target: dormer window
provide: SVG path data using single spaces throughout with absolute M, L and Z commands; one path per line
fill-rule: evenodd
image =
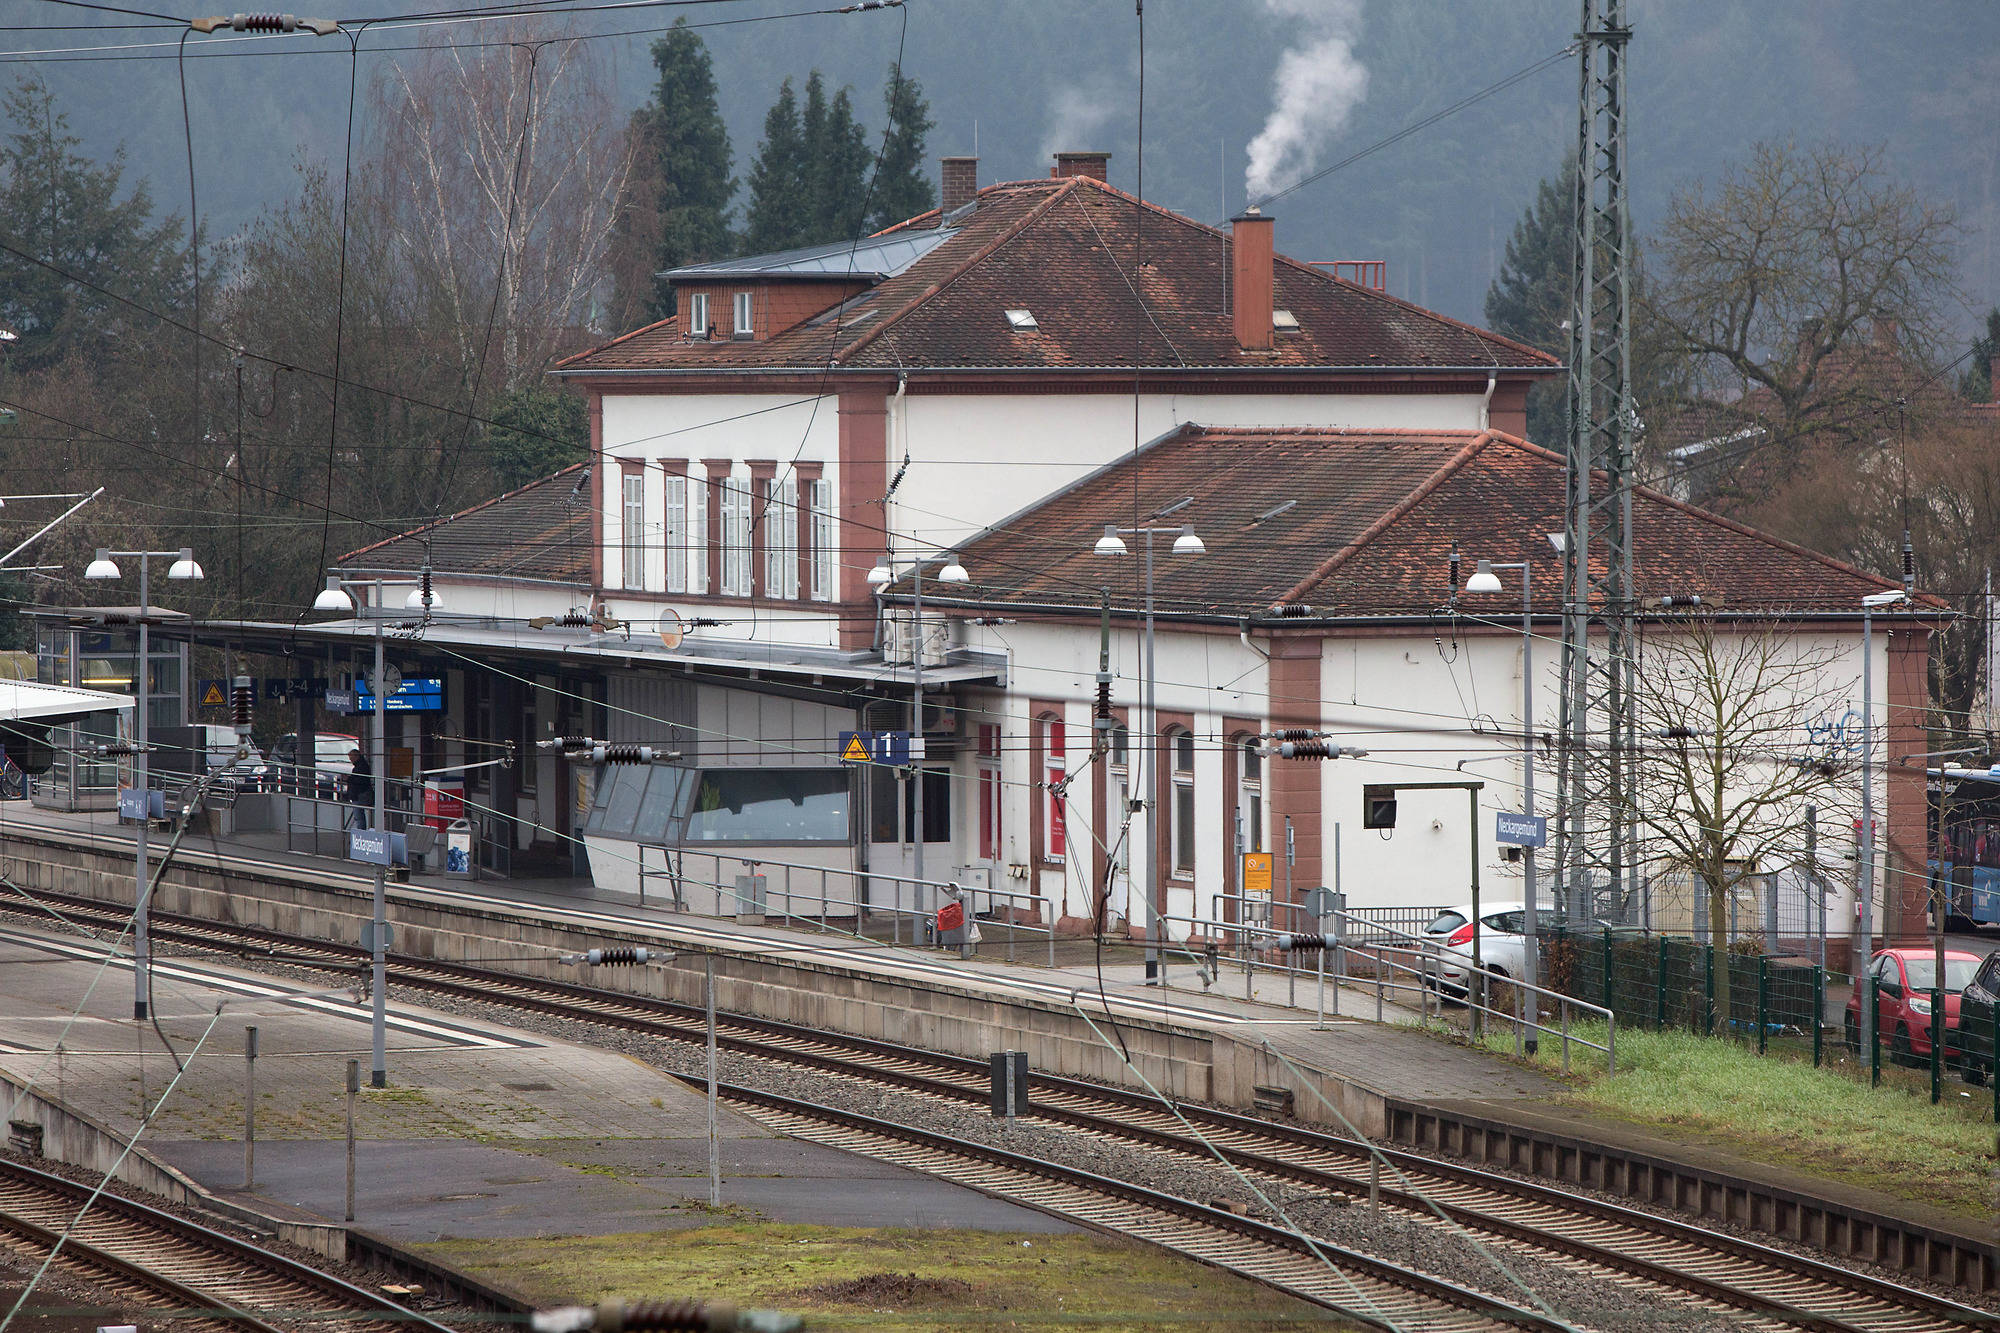
M 733 336 L 738 339 L 749 339 L 754 337 L 752 298 L 752 293 L 748 291 L 741 291 L 734 294 L 733 301 Z
M 1037 332 L 1039 328 L 1038 322 L 1030 310 L 1021 308 L 1006 309 L 1005 314 L 1010 327 L 1014 332 Z
M 1272 313 L 1272 320 L 1274 331 L 1282 333 L 1297 333 L 1300 329 L 1300 324 L 1295 314 L 1289 309 L 1274 309 Z
M 696 292 L 689 295 L 688 337 L 698 339 L 706 339 L 710 334 L 709 295 L 704 292 Z

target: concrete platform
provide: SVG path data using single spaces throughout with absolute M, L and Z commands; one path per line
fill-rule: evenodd
M 389 1087 L 368 1089 L 369 1011 L 344 1000 L 298 997 L 298 988 L 206 961 L 160 959 L 153 994 L 158 1027 L 133 1022 L 130 967 L 101 964 L 102 946 L 35 931 L 0 930 L 0 1069 L 124 1136 L 219 1195 L 279 1216 L 341 1220 L 345 1193 L 345 1069 L 349 1057 L 362 1060 L 364 1089 L 357 1100 L 357 1224 L 396 1240 L 671 1230 L 709 1223 L 705 1099 L 678 1080 L 624 1057 L 395 1003 L 388 1032 Z M 720 1118 L 725 1214 L 829 1225 L 957 1227 L 1038 1233 L 1070 1229 L 1052 1219 L 915 1173 L 779 1136 L 725 1110 Z M 256 1189 L 244 1186 L 245 1026 L 258 1027 Z
M 561 954 L 598 944 L 642 944 L 714 955 L 722 1009 L 979 1057 L 1006 1046 L 1027 1051 L 1035 1069 L 1099 1078 L 1243 1108 L 1289 1093 L 1300 1118 L 1397 1140 L 1411 1119 L 1479 1105 L 1480 1118 L 1548 1139 L 1551 1161 L 1618 1147 L 1621 1125 L 1557 1104 L 1561 1084 L 1514 1063 L 1389 1022 L 1375 1024 L 1373 990 L 1330 993 L 1325 1027 L 1312 1011 L 1275 1004 L 1293 987 L 1282 978 L 1252 978 L 1249 1000 L 1228 964 L 1212 989 L 1200 988 L 1192 955 L 1168 953 L 1169 988 L 1144 986 L 1136 965 L 1111 960 L 1100 972 L 1088 955 L 1059 956 L 1060 967 L 1034 966 L 1047 952 L 1023 946 L 1020 962 L 907 947 L 814 930 L 806 923 L 748 925 L 691 917 L 573 882 L 449 882 L 424 876 L 390 889 L 398 952 L 443 959 L 479 957 L 502 969 L 698 1003 L 701 970 L 680 965 L 590 973 L 558 961 Z M 355 942 L 366 915 L 369 877 L 343 862 L 275 854 L 220 840 L 188 849 L 160 892 L 160 909 Z M 0 811 L 0 828 L 21 882 L 129 904 L 129 834 L 108 815 L 52 815 L 14 805 Z M 1847 1200 L 1885 1245 L 1949 1249 L 1958 1242 L 1901 1199 L 1877 1195 Z M 1732 1160 L 1730 1190 L 1786 1190 L 1794 1174 Z M 1711 1158 L 1703 1146 L 1657 1141 L 1658 1157 L 1703 1175 Z M 1964 1236 L 1992 1269 L 1990 1239 Z M 1912 1230 L 1891 1236 L 1881 1219 L 1909 1220 Z M 1299 979 L 1298 997 L 1317 1001 L 1307 979 Z M 1414 1017 L 1385 1005 L 1385 1018 Z
M 1062 966 L 1042 967 L 1047 941 L 1025 936 L 1012 964 L 1001 953 L 1006 928 L 988 926 L 988 947 L 970 960 L 951 951 L 910 947 L 773 920 L 760 927 L 693 917 L 573 880 L 472 881 L 420 874 L 390 886 L 392 921 L 411 921 L 420 907 L 518 916 L 525 913 L 574 929 L 716 949 L 777 963 L 824 963 L 858 974 L 890 976 L 922 989 L 947 988 L 999 1000 L 1022 999 L 1071 1011 L 1087 996 L 1093 1020 L 1133 1018 L 1201 1030 L 1236 1031 L 1253 1043 L 1271 1042 L 1296 1061 L 1337 1056 L 1343 1077 L 1383 1097 L 1407 1100 L 1551 1095 L 1558 1084 L 1474 1050 L 1450 1047 L 1395 1025 L 1415 1021 L 1415 1012 L 1391 1002 L 1384 1008 L 1389 1025 L 1376 1025 L 1373 989 L 1330 987 L 1328 1031 L 1317 1031 L 1317 996 L 1312 979 L 1260 972 L 1251 981 L 1248 999 L 1241 970 L 1228 962 L 1211 987 L 1200 984 L 1195 952 L 1168 949 L 1161 961 L 1169 986 L 1147 986 L 1138 962 L 1107 962 L 1103 967 L 1076 945 L 1064 942 Z M 232 839 L 190 839 L 181 852 L 185 864 L 218 866 L 226 884 L 231 866 L 355 893 L 372 883 L 364 867 L 328 858 L 292 854 L 267 845 L 275 835 L 252 834 Z M 131 831 L 110 812 L 50 812 L 13 802 L 0 809 L 0 838 L 41 832 L 120 856 L 131 843 Z

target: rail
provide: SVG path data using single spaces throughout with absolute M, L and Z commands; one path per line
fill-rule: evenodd
M 1021 920 L 1024 915 L 1042 917 L 1046 902 L 1036 894 L 874 871 L 792 862 L 747 852 L 740 854 L 640 843 L 638 847 L 640 902 L 644 906 L 649 883 L 666 882 L 674 910 L 689 911 L 712 905 L 715 914 L 779 915 L 788 926 L 800 921 L 816 924 L 822 932 L 831 932 L 830 918 L 888 917 L 892 944 L 902 944 L 906 920 L 910 945 L 934 944 L 936 911 L 950 901 L 964 903 L 969 923 L 1006 927 L 1006 961 L 1016 961 L 1020 938 L 1045 937 L 1048 967 L 1056 966 L 1054 921 Z M 691 888 L 714 894 L 712 903 L 690 907 Z M 1005 913 L 994 913 L 995 899 L 1005 904 Z M 734 906 L 734 913 L 723 913 L 725 902 Z

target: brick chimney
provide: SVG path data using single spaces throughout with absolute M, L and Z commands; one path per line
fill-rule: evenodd
M 950 156 L 941 159 L 941 207 L 945 215 L 973 201 L 977 188 L 977 156 Z
M 1273 344 L 1274 242 L 1274 220 L 1253 207 L 1232 219 L 1232 283 L 1234 333 L 1240 346 L 1247 350 L 1270 350 Z
M 1055 153 L 1056 163 L 1050 174 L 1057 179 L 1075 176 L 1087 176 L 1100 181 L 1107 181 L 1109 153 L 1096 151 Z

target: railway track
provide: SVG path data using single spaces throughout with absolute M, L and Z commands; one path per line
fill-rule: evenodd
M 906 1125 L 759 1090 L 718 1084 L 718 1097 L 757 1121 L 792 1135 L 894 1163 L 1118 1235 L 1138 1238 L 1257 1280 L 1378 1327 L 1469 1333 L 1474 1330 L 1568 1330 L 1566 1322 L 1328 1242 L 1306 1240 L 1292 1231 L 1217 1208 L 1070 1167 Z M 681 1076 L 693 1086 L 705 1086 L 703 1079 Z
M 1301 1185 L 1351 1197 L 1368 1194 L 1371 1157 L 1384 1165 L 1383 1205 L 1407 1218 L 1443 1218 L 1504 1248 L 1533 1252 L 1680 1303 L 1729 1312 L 1744 1327 L 1813 1329 L 1831 1333 L 1911 1333 L 2000 1326 L 1994 1315 L 1931 1293 L 1679 1220 L 1526 1181 L 1279 1122 L 1186 1104 L 1170 1110 L 1143 1094 L 1054 1076 L 1035 1076 L 1033 1115 L 1077 1132 L 1212 1162 L 1218 1155 L 1253 1180 Z M 987 1103 L 989 1073 L 985 1062 L 805 1029 L 769 1020 L 730 1016 L 718 1024 L 718 1044 L 737 1053 L 792 1064 L 959 1105 Z M 391 958 L 390 977 L 399 986 L 681 1041 L 702 1039 L 703 1013 L 693 1006 L 411 958 Z M 365 956 L 357 949 L 153 912 L 154 937 L 334 969 L 357 967 Z M 115 927 L 124 914 L 91 900 L 45 893 L 38 895 L 73 917 Z M 27 905 L 0 900 L 0 910 L 26 915 Z
M 449 1327 L 366 1290 L 235 1237 L 110 1192 L 100 1194 L 79 1222 L 71 1223 L 91 1192 L 87 1187 L 21 1163 L 0 1159 L 0 1238 L 40 1262 L 68 1228 L 57 1262 L 64 1270 L 146 1308 L 173 1312 L 176 1330 L 206 1333 L 291 1333 L 337 1321 L 344 1333 L 451 1333 Z

